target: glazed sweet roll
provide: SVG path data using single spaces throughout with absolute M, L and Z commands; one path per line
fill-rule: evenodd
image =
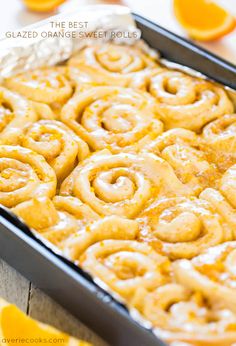
M 203 191 L 200 195 L 201 198 L 207 200 L 211 204 L 215 211 L 219 214 L 221 219 L 221 223 L 225 230 L 225 234 L 227 235 L 226 240 L 236 239 L 236 234 L 235 230 L 236 224 L 236 200 L 235 196 L 236 190 L 236 165 L 234 165 L 227 170 L 221 179 L 218 184 L 219 190 L 209 188 Z
M 134 240 L 137 238 L 139 230 L 139 225 L 137 221 L 127 219 L 112 215 L 105 217 L 100 220 L 91 223 L 86 225 L 81 231 L 76 233 L 66 241 L 64 248 L 65 255 L 70 258 L 77 261 L 84 252 L 91 246 L 96 243 L 106 240 Z
M 208 124 L 203 130 L 203 137 L 205 140 L 205 144 L 203 148 L 210 156 L 216 163 L 221 170 L 224 171 L 232 165 L 236 163 L 236 114 L 230 114 L 222 117 Z
M 198 131 L 207 123 L 229 113 L 233 113 L 234 106 L 227 95 L 226 91 L 221 87 L 219 87 L 212 83 L 188 75 L 181 72 L 166 69 L 161 71 L 151 78 L 148 87 L 149 93 L 156 98 L 157 104 L 157 109 L 167 129 L 178 127 L 181 127 L 195 131 Z
M 167 198 L 159 199 L 140 214 L 139 221 L 142 229 L 140 233 L 141 240 L 146 242 L 153 243 L 156 248 L 161 247 L 163 252 L 173 260 L 180 258 L 191 258 L 199 254 L 205 249 L 218 244 L 225 240 L 224 229 L 220 222 L 220 218 L 215 214 L 214 210 L 208 202 L 193 197 L 189 198 L 178 198 Z
M 159 66 L 156 57 L 147 54 L 140 49 L 123 45 L 107 44 L 103 45 L 98 45 L 87 47 L 69 60 L 68 64 L 70 69 L 68 69 L 70 78 L 75 82 L 80 85 L 85 83 L 95 85 L 106 85 L 127 87 L 134 84 L 141 87 L 145 79 L 153 70 L 159 70 Z
M 152 152 L 160 156 L 168 162 L 170 163 L 179 179 L 191 190 L 194 195 L 198 195 L 204 188 L 211 186 L 215 186 L 215 180 L 221 176 L 217 169 L 216 165 L 208 161 L 208 156 L 201 149 L 204 144 L 200 137 L 193 132 L 192 131 L 180 128 L 176 128 L 165 132 L 150 143 L 146 145 L 144 151 Z
M 172 346 L 232 346 L 236 340 L 236 314 L 228 309 L 221 308 L 215 304 L 210 303 L 206 296 L 194 290 L 191 290 L 177 283 L 169 283 L 149 292 L 145 289 L 141 288 L 137 291 L 130 305 L 134 307 L 140 312 L 143 317 L 152 322 L 154 329 L 154 333 L 166 342 Z
M 174 263 L 174 272 L 176 280 L 187 287 L 198 291 L 205 295 L 212 303 L 216 303 L 221 307 L 230 309 L 236 313 L 236 298 L 235 291 L 236 293 L 235 281 L 236 273 L 235 269 L 236 251 L 236 241 L 231 241 L 208 249 L 201 255 L 190 261 L 186 260 L 181 260 Z
M 82 267 L 90 273 L 104 282 L 108 287 L 121 296 L 128 300 L 132 298 L 133 294 L 141 287 L 151 290 L 163 284 L 168 280 L 169 270 L 169 263 L 168 259 L 155 251 L 148 244 L 140 243 L 136 241 L 128 240 L 104 240 L 93 245 L 82 255 L 79 261 Z
M 23 73 L 12 77 L 5 80 L 5 85 L 10 89 L 16 91 L 22 95 L 26 97 L 33 102 L 34 107 L 40 119 L 53 119 L 57 118 L 61 108 L 66 101 L 70 98 L 73 92 L 73 89 L 69 81 L 65 75 L 65 69 L 62 67 L 55 67 L 51 68 L 43 68 Z
M 89 154 L 89 149 L 87 144 L 77 136 L 65 125 L 59 121 L 51 120 L 41 120 L 36 122 L 25 129 L 24 134 L 21 139 L 21 145 L 34 151 L 43 156 L 54 170 L 59 181 L 61 181 L 70 174 L 77 163 L 85 159 Z
M 90 207 L 84 204 L 76 198 L 70 197 L 55 196 L 52 201 L 48 197 L 35 198 L 17 205 L 12 211 L 20 217 L 32 228 L 36 230 L 46 239 L 63 251 L 64 255 L 74 261 L 79 260 L 80 256 L 92 245 L 103 240 L 111 239 L 128 240 L 134 240 L 138 237 L 139 225 L 137 221 L 123 218 L 116 216 L 108 216 L 101 219 Z
M 37 116 L 34 111 L 29 101 L 18 94 L 10 91 L 3 87 L 0 87 L 0 144 L 14 145 L 17 144 L 25 126 L 30 124 L 37 120 Z
M 223 194 L 228 200 L 232 205 L 235 209 L 236 207 L 236 163 L 235 165 L 231 166 L 224 174 L 220 182 L 220 189 Z
M 10 146 L 0 145 L 0 203 L 7 207 L 12 207 L 20 203 L 28 200 L 34 197 L 51 197 L 55 196 L 57 180 L 53 169 L 48 164 L 44 158 L 36 153 L 29 149 L 18 146 Z
M 89 223 L 99 219 L 98 215 L 80 201 L 72 197 L 67 197 L 55 196 L 52 201 L 46 197 L 37 198 L 37 197 L 17 205 L 12 211 L 22 218 L 29 226 L 37 231 L 46 239 L 62 250 L 66 249 L 65 248 L 66 241 L 75 234 L 82 230 Z
M 163 129 L 162 123 L 157 117 L 155 113 L 155 102 L 148 94 L 130 89 L 115 87 L 96 87 L 75 95 L 62 109 L 61 120 L 75 132 L 79 136 L 88 143 L 92 150 L 108 148 L 113 152 L 136 151 L 153 138 L 161 133 Z
M 124 153 L 112 155 L 107 149 L 96 153 L 77 166 L 68 178 L 63 182 L 60 190 L 60 194 L 66 196 L 73 196 L 79 198 L 101 216 L 110 215 L 117 215 L 132 218 L 136 216 L 141 212 L 145 205 L 158 196 L 173 195 L 186 195 L 186 188 L 177 178 L 169 164 L 162 159 L 151 154 L 136 155 L 132 154 Z
M 172 346 L 236 346 L 236 287 L 236 156 L 235 152 L 236 118 L 232 95 L 223 86 L 159 64 L 156 54 L 143 45 L 128 46 L 107 43 L 100 45 L 87 46 L 60 66 L 38 69 L 7 78 L 0 89 L 0 204 L 7 207 L 29 226 L 34 234 L 52 250 L 71 261 L 120 301 L 126 304 L 132 316 L 152 329 L 159 337 Z

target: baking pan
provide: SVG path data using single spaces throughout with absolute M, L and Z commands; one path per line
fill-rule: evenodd
M 202 48 L 179 36 L 161 27 L 140 15 L 134 14 L 135 19 L 138 27 L 142 33 L 142 38 L 153 48 L 159 51 L 164 58 L 171 61 L 191 68 L 218 82 L 234 89 L 236 89 L 236 66 Z
M 128 311 L 120 304 L 113 299 L 110 295 L 94 284 L 90 276 L 68 261 L 56 255 L 50 250 L 45 247 L 41 242 L 33 237 L 30 229 L 12 214 L 0 206 L 0 257 L 12 266 L 46 293 L 67 309 L 79 319 L 107 341 L 111 346 L 164 346 L 165 344 L 157 339 L 155 335 L 149 330 L 147 330 L 130 318 Z
M 28 227 L 5 209 L 0 206 L 0 257 L 7 262 L 46 293 L 58 302 L 107 341 L 112 346 L 162 346 L 166 345 L 149 330 L 136 323 L 130 316 L 127 310 L 107 293 L 95 284 L 89 276 L 73 264 L 57 255 L 43 245 L 39 240 L 34 238 Z M 230 87 L 236 89 L 236 66 L 229 63 L 215 56 L 144 18 L 134 14 L 137 25 L 141 29 L 143 39 L 160 52 L 163 57 L 177 63 L 187 66 L 203 73 L 209 77 Z

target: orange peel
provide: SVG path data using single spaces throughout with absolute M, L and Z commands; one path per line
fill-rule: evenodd
M 58 6 L 62 4 L 65 0 L 23 0 L 24 3 L 27 8 L 33 11 L 40 12 L 47 12 L 55 10 Z
M 232 15 L 213 1 L 209 0 L 196 0 L 192 1 L 186 0 L 173 0 L 174 10 L 175 15 L 178 21 L 184 29 L 188 32 L 189 36 L 195 39 L 202 41 L 210 41 L 218 39 L 224 36 L 232 31 L 236 26 L 236 21 L 233 15 Z
M 61 346 L 92 346 L 92 345 L 74 338 L 52 327 L 37 321 L 33 319 L 26 315 L 14 305 L 7 302 L 0 297 L 0 336 L 1 340 L 5 340 L 8 346 L 14 346 L 17 339 L 21 345 L 28 345 L 35 340 L 35 342 L 41 340 L 44 346 L 48 346 L 52 345 L 52 341 L 58 340 Z M 36 343 L 40 345 L 41 341 Z

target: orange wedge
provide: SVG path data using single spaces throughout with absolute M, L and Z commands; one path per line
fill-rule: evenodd
M 92 346 L 92 345 L 69 336 L 69 335 L 63 333 L 54 328 L 36 321 L 27 316 L 22 312 L 14 305 L 8 303 L 0 298 L 0 339 L 6 345 L 11 346 L 15 346 L 17 343 L 23 346 L 38 345 L 51 346 L 53 343 L 62 346 Z
M 33 11 L 40 12 L 46 12 L 53 11 L 61 4 L 66 0 L 23 0 L 23 1 L 27 8 Z
M 236 25 L 236 21 L 234 17 L 224 9 L 212 1 L 210 0 L 174 0 L 174 10 L 176 18 L 179 22 L 192 38 L 203 41 L 209 41 L 218 39 L 224 36 L 229 33 L 234 29 Z

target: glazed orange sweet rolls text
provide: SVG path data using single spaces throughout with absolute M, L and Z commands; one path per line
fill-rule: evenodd
M 155 102 L 148 94 L 130 89 L 115 87 L 97 87 L 75 94 L 63 108 L 61 114 L 61 120 L 79 136 L 88 143 L 91 149 L 96 150 L 108 147 L 112 152 L 129 151 L 136 151 L 145 144 L 157 135 L 161 133 L 163 129 L 163 125 L 155 113 Z
M 144 82 L 146 77 L 154 70 L 159 69 L 156 57 L 146 53 L 140 49 L 123 45 L 107 44 L 103 45 L 97 45 L 85 48 L 79 53 L 70 59 L 68 63 L 69 67 L 69 77 L 79 85 L 85 83 L 96 85 L 106 85 L 127 87 L 133 84 L 137 86 L 141 87 Z
M 167 129 L 178 127 L 182 127 L 191 130 L 198 131 L 209 122 L 226 114 L 232 113 L 234 108 L 232 103 L 223 89 L 212 83 L 190 76 L 178 71 L 165 70 L 159 72 L 151 78 L 148 87 L 148 92 L 156 98 L 157 104 L 157 109 Z

